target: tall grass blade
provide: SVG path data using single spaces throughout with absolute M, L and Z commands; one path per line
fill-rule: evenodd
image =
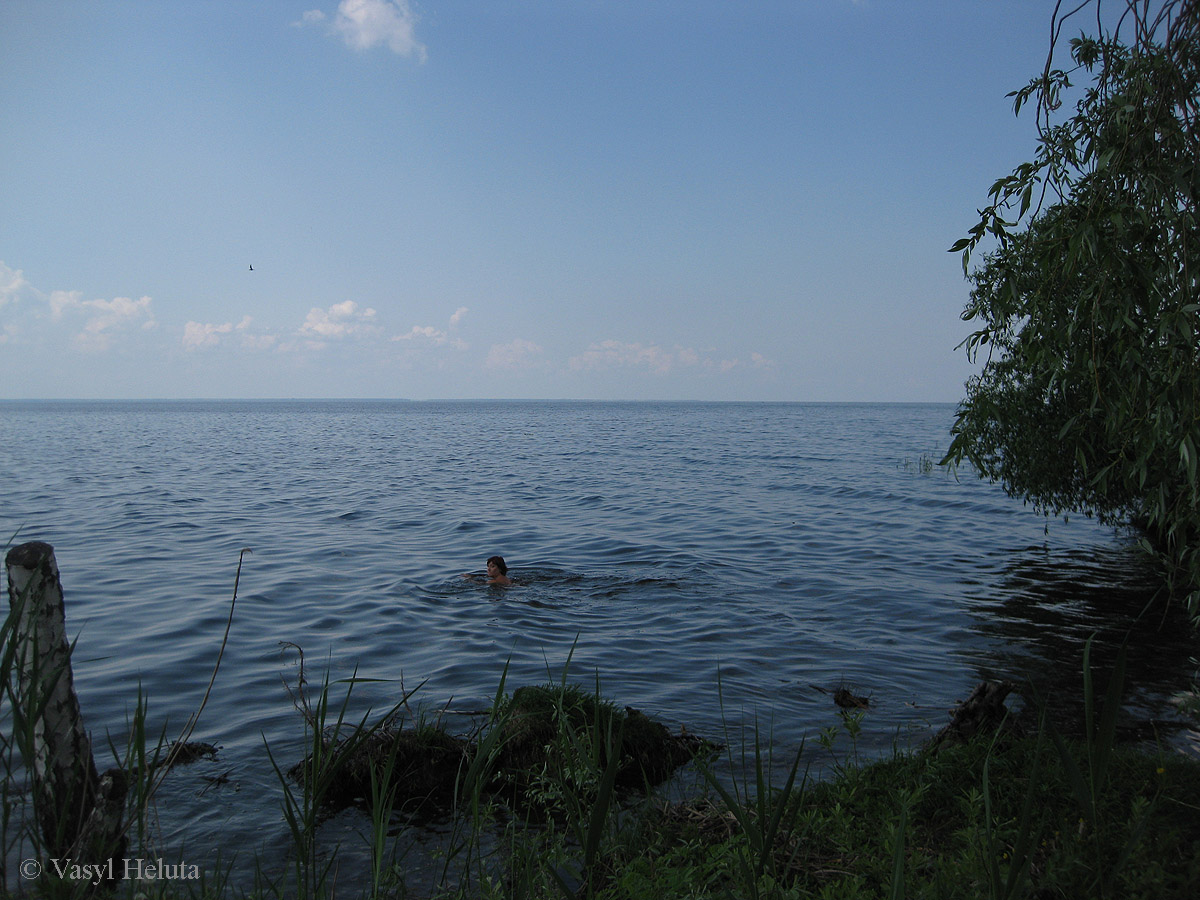
M 761 876 L 767 864 L 773 862 L 773 850 L 780 828 L 783 816 L 789 804 L 804 749 L 805 743 L 803 739 L 796 753 L 784 787 L 773 803 L 773 810 L 769 817 L 767 827 L 762 837 L 763 849 L 757 872 Z M 808 771 L 807 769 L 799 792 L 802 794 L 807 781 Z M 766 786 L 769 795 L 771 789 L 769 782 Z M 774 874 L 774 867 L 772 863 L 772 874 Z
M 1116 726 L 1124 689 L 1127 649 L 1127 640 L 1119 649 L 1107 689 L 1099 729 L 1094 740 L 1095 754 L 1093 765 L 1095 773 L 1094 789 L 1098 792 L 1107 784 L 1109 764 L 1116 737 Z
M 991 751 L 990 748 L 982 769 L 981 783 L 984 805 L 984 829 L 985 833 L 984 862 L 988 879 L 989 895 L 993 898 L 999 898 L 1001 894 L 1001 880 L 999 868 L 999 851 L 993 829 L 993 814 L 990 778 Z
M 1072 791 L 1079 806 L 1081 813 L 1089 823 L 1095 824 L 1095 817 L 1090 786 L 1076 762 L 1074 757 L 1063 738 L 1051 722 L 1047 719 L 1046 728 L 1055 747 Z
M 1012 862 L 1004 888 L 1003 897 L 1007 898 L 1019 896 L 1022 885 L 1030 870 L 1032 863 L 1034 847 L 1037 835 L 1032 825 L 1036 791 L 1040 783 L 1041 767 L 1044 748 L 1044 724 L 1039 730 L 1033 766 L 1029 776 L 1018 825 L 1017 840 L 1012 853 Z
M 893 850 L 892 878 L 889 897 L 893 900 L 904 900 L 906 886 L 904 869 L 906 846 L 906 839 L 908 820 L 908 804 L 906 801 L 901 807 L 900 819 L 896 827 Z
M 607 737 L 608 755 L 607 764 L 599 783 L 596 799 L 591 811 L 584 843 L 584 867 L 589 888 L 591 884 L 591 873 L 601 844 L 601 840 L 609 809 L 615 796 L 615 782 L 620 766 L 623 747 L 624 723 L 620 725 L 614 737 L 611 732 L 611 719 Z

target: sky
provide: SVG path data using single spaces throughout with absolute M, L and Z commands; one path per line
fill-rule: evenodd
M 957 346 L 971 329 L 959 318 L 969 293 L 959 256 L 947 250 L 974 223 L 992 182 L 1032 156 L 1036 135 L 1030 115 L 1014 118 L 1009 94 L 1044 66 L 1053 0 L 739 0 L 265 0 L 0 0 L 0 398 L 463 398 L 956 402 L 973 369 Z

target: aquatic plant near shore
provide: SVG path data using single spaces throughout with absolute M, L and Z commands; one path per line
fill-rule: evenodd
M 804 749 L 804 743 L 797 749 L 783 788 L 775 790 L 767 774 L 773 769 L 772 751 L 768 748 L 765 752 L 756 726 L 753 749 L 755 788 L 753 794 L 743 795 L 735 778 L 731 789 L 727 789 L 707 766 L 701 771 L 710 787 L 718 793 L 728 812 L 737 822 L 746 840 L 736 853 L 750 897 L 758 898 L 764 876 L 769 877 L 771 884 L 779 883 L 780 873 L 788 868 L 803 839 L 803 828 L 796 828 L 808 778 L 807 769 L 798 789 L 794 789 Z M 781 867 L 777 859 L 777 850 L 784 835 L 787 846 L 794 848 Z M 743 745 L 743 767 L 746 753 Z
M 366 807 L 371 819 L 372 884 L 377 888 L 386 878 L 385 856 L 393 806 L 404 815 L 450 819 L 451 831 L 444 854 L 441 884 L 492 884 L 500 871 L 536 873 L 537 884 L 570 893 L 592 884 L 599 855 L 623 798 L 643 793 L 712 745 L 683 731 L 676 735 L 633 708 L 620 709 L 600 696 L 568 682 L 565 667 L 561 682 L 517 688 L 510 696 L 504 693 L 505 672 L 486 725 L 471 739 L 453 736 L 410 706 L 411 691 L 374 724 L 369 709 L 356 724 L 346 721 L 350 695 L 361 677 L 332 682 L 327 674 L 315 699 L 309 699 L 303 650 L 287 643 L 301 658 L 296 690 L 288 690 L 305 723 L 307 755 L 285 772 L 268 746 L 268 755 L 284 790 L 284 814 L 292 838 L 294 871 L 290 890 L 306 896 L 323 896 L 334 889 L 336 846 L 319 855 L 317 836 L 323 818 L 348 806 Z M 483 851 L 483 835 L 507 820 L 509 858 L 496 861 Z M 521 860 L 543 860 L 550 846 L 560 863 L 550 868 L 526 866 Z M 343 683 L 346 691 L 333 706 L 330 697 Z M 559 841 L 578 848 L 577 856 Z
M 366 711 L 356 725 L 346 721 L 354 685 L 377 680 L 358 677 L 357 670 L 345 681 L 332 681 L 327 671 L 315 702 L 309 699 L 303 651 L 298 645 L 282 642 L 298 652 L 300 660 L 296 691 L 287 688 L 304 720 L 309 754 L 285 772 L 268 744 L 264 743 L 271 765 L 282 788 L 283 813 L 292 841 L 292 889 L 299 897 L 320 898 L 333 893 L 336 877 L 337 848 L 325 853 L 318 843 L 319 826 L 330 808 L 357 799 L 394 800 L 397 790 L 396 753 L 378 737 L 417 689 L 404 695 L 376 724 L 370 724 L 371 710 Z M 344 683 L 347 688 L 336 710 L 331 704 L 331 687 Z M 371 819 L 376 830 L 385 826 L 387 818 L 382 811 Z M 384 838 L 376 831 L 371 842 L 372 848 L 380 848 Z M 381 879 L 381 862 L 376 861 L 373 879 Z

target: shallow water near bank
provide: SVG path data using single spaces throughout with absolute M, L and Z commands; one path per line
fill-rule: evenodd
M 1129 538 L 1083 518 L 1049 522 L 996 487 L 930 465 L 947 447 L 953 406 L 832 404 L 263 402 L 0 403 L 0 460 L 11 479 L 0 515 L 0 531 L 54 544 L 66 593 L 69 634 L 79 636 L 73 669 L 84 715 L 94 735 L 121 733 L 141 687 L 150 700 L 151 725 L 177 730 L 200 703 L 220 646 L 241 548 L 247 547 L 234 622 L 216 685 L 195 737 L 222 746 L 216 761 L 176 770 L 159 796 L 161 843 L 192 863 L 239 855 L 239 872 L 274 866 L 290 844 L 266 747 L 287 766 L 303 755 L 303 724 L 284 686 L 296 677 L 296 644 L 305 650 L 309 679 L 358 677 L 352 707 L 384 709 L 421 683 L 414 700 L 467 730 L 489 704 L 505 670 L 509 686 L 560 678 L 568 659 L 577 679 L 670 725 L 717 738 L 756 723 L 785 759 L 802 745 L 815 765 L 823 763 L 814 735 L 839 720 L 830 694 L 843 685 L 871 699 L 857 751 L 865 757 L 921 741 L 946 722 L 946 712 L 982 678 L 1030 679 L 1046 696 L 1077 703 L 1083 643 L 1095 632 L 1100 666 L 1131 630 L 1125 734 L 1187 748 L 1200 746 L 1167 701 L 1188 685 L 1195 639 L 1180 611 L 1153 599 L 1156 583 Z M 516 584 L 500 589 L 459 577 L 496 552 L 507 557 Z

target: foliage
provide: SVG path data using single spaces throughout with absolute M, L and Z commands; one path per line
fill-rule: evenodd
M 986 361 L 979 375 L 969 380 L 944 463 L 968 461 L 981 473 L 1050 515 L 1079 510 L 1107 522 L 1137 524 L 1183 588 L 1192 614 L 1200 617 L 1200 488 L 1196 479 L 1200 440 L 1200 222 L 1197 218 L 1200 178 L 1197 110 L 1200 103 L 1200 2 L 1190 0 L 1118 3 L 1119 22 L 1106 28 L 1102 0 L 1087 0 L 1063 16 L 1056 7 L 1051 50 L 1044 73 L 1015 94 L 1015 110 L 1036 103 L 1039 140 L 1035 158 L 994 183 L 979 222 L 950 249 L 963 252 L 963 268 L 984 239 L 995 245 L 970 277 L 973 287 L 963 318 L 978 327 L 963 343 L 970 359 Z M 1097 35 L 1070 40 L 1071 72 L 1053 67 L 1056 45 L 1070 16 L 1094 7 Z M 1078 96 L 1074 113 L 1060 122 L 1058 113 L 1066 95 Z M 1083 72 L 1091 81 L 1081 92 L 1071 82 Z

